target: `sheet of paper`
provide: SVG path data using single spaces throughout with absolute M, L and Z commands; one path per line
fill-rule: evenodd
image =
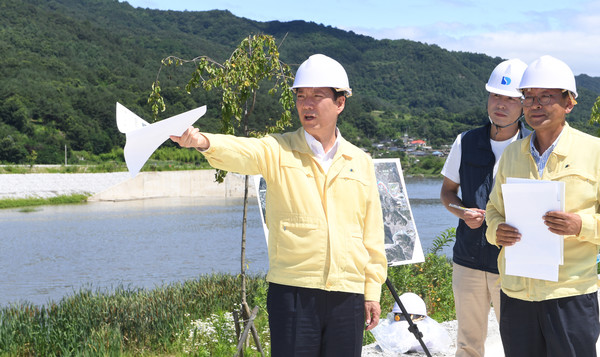
M 505 272 L 507 275 L 520 276 L 557 282 L 559 273 L 559 264 L 535 264 L 523 263 L 511 262 L 509 265 L 508 261 L 505 268 Z
M 506 216 L 506 223 L 518 229 L 522 235 L 521 241 L 514 245 L 505 248 L 507 274 L 530 277 L 536 277 L 557 278 L 558 266 L 563 263 L 563 237 L 550 232 L 544 223 L 542 218 L 545 213 L 552 210 L 562 210 L 564 203 L 564 183 L 551 181 L 527 180 L 507 180 L 507 184 L 502 185 Z
M 560 208 L 556 209 L 564 212 L 565 206 L 565 185 L 563 182 L 540 180 L 519 178 L 509 177 L 507 179 L 507 184 L 516 183 L 530 183 L 535 184 L 546 183 L 550 183 L 551 185 L 555 185 L 558 190 L 558 194 L 560 202 Z M 564 237 L 561 237 L 559 245 L 560 245 L 560 254 L 561 258 L 560 265 L 564 264 Z
M 195 122 L 206 113 L 206 105 L 174 116 L 152 124 L 148 123 L 129 110 L 118 102 L 116 108 L 117 125 L 120 131 L 126 134 L 126 144 L 124 150 L 124 157 L 131 177 L 135 177 L 139 172 L 145 163 L 157 148 L 172 135 L 179 136 L 183 134 L 187 128 Z

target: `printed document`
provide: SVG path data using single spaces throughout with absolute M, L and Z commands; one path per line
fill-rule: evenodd
M 563 237 L 549 231 L 542 218 L 547 211 L 564 211 L 564 182 L 519 179 L 509 178 L 506 184 L 501 185 L 504 199 L 506 223 L 518 229 L 521 234 L 521 241 L 512 246 L 505 247 L 506 274 L 553 281 L 558 281 L 558 266 L 563 264 Z

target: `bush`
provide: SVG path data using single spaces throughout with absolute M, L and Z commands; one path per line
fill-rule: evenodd
M 425 261 L 422 263 L 392 267 L 388 268 L 388 278 L 397 291 L 398 295 L 407 292 L 412 292 L 422 297 L 427 306 L 427 311 L 429 316 L 439 322 L 455 319 L 454 298 L 452 288 L 452 267 L 451 260 L 444 255 L 437 256 L 441 249 L 455 239 L 455 228 L 450 228 L 440 234 L 433 243 L 432 247 L 425 257 Z M 394 300 L 386 285 L 383 288 L 381 305 L 383 318 L 393 308 Z

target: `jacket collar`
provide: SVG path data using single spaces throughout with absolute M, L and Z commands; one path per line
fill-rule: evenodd
M 561 156 L 566 156 L 571 146 L 572 136 L 572 129 L 568 123 L 569 122 L 565 122 L 565 125 L 563 129 L 560 137 L 557 143 L 552 152 L 554 154 Z M 521 144 L 521 151 L 524 153 L 530 153 L 530 149 L 531 141 L 533 135 L 529 135 L 526 140 L 523 140 Z

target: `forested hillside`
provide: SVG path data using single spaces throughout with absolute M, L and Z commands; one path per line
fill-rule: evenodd
M 379 140 L 398 137 L 405 133 L 426 139 L 434 145 L 451 142 L 457 133 L 486 121 L 485 106 L 487 95 L 484 85 L 493 67 L 503 59 L 479 54 L 447 51 L 437 46 L 404 40 L 375 40 L 369 37 L 303 21 L 263 23 L 236 17 L 226 11 L 194 12 L 160 11 L 136 8 L 116 0 L 1 0 L 0 8 L 0 163 L 61 163 L 64 159 L 64 146 L 68 151 L 98 155 L 108 153 L 124 144 L 124 135 L 118 132 L 115 123 L 115 103 L 120 102 L 146 119 L 152 119 L 147 99 L 163 58 L 172 55 L 190 59 L 204 54 L 222 63 L 246 35 L 262 33 L 273 35 L 280 44 L 281 59 L 294 69 L 312 53 L 324 53 L 340 61 L 347 69 L 355 95 L 350 99 L 341 121 L 344 137 L 363 145 Z M 198 124 L 205 130 L 216 131 L 220 109 L 216 94 L 197 90 L 189 95 L 182 89 L 192 68 L 184 66 L 177 69 L 165 69 L 160 77 L 168 107 L 164 117 L 207 103 L 209 112 Z M 600 79 L 582 75 L 578 78 L 579 104 L 569 119 L 575 126 L 590 132 L 594 129 L 587 124 L 592 106 L 600 91 Z M 268 117 L 276 103 L 264 99 L 257 113 Z

